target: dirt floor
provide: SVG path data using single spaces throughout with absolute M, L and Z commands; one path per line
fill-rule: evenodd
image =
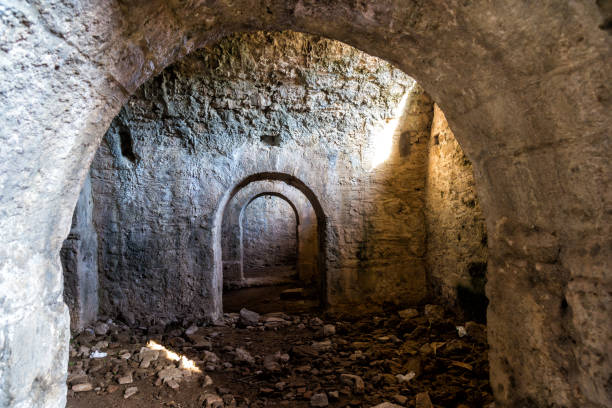
M 165 327 L 131 328 L 110 322 L 101 322 L 92 330 L 85 330 L 72 340 L 69 367 L 69 385 L 68 408 L 231 407 L 373 407 L 384 402 L 391 403 L 380 407 L 486 407 L 493 402 L 489 385 L 485 326 L 470 322 L 458 322 L 437 305 L 351 319 L 334 317 L 317 311 L 317 301 L 279 300 L 280 293 L 288 287 L 265 287 L 226 292 L 224 320 L 214 325 L 173 324 Z
M 227 313 L 237 313 L 243 308 L 254 311 L 261 314 L 278 312 L 281 311 L 288 314 L 304 314 L 302 313 L 316 314 L 321 311 L 319 300 L 313 297 L 309 298 L 300 295 L 298 299 L 283 299 L 282 294 L 289 289 L 296 288 L 296 285 L 289 284 L 281 285 L 257 287 L 238 289 L 224 292 L 223 299 L 224 311 Z

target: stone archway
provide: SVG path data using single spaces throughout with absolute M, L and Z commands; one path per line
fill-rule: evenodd
M 610 405 L 608 387 L 609 369 L 610 259 L 610 163 L 609 156 L 610 100 L 610 37 L 597 2 L 518 4 L 380 1 L 356 2 L 267 1 L 237 0 L 221 4 L 150 1 L 129 6 L 110 1 L 41 5 L 27 2 L 2 6 L 3 24 L 10 29 L 3 39 L 0 92 L 3 107 L 2 191 L 2 247 L 0 343 L 2 347 L 0 403 L 18 406 L 62 406 L 64 402 L 68 328 L 68 315 L 62 300 L 62 279 L 58 256 L 89 163 L 104 131 L 127 97 L 147 78 L 181 56 L 230 32 L 259 29 L 291 29 L 319 34 L 343 41 L 394 63 L 417 79 L 443 108 L 463 148 L 473 164 L 490 237 L 489 296 L 489 332 L 492 385 L 499 405 Z
M 280 280 L 285 279 L 295 279 L 297 275 L 297 268 L 299 256 L 299 216 L 293 203 L 280 194 L 273 194 L 262 193 L 249 201 L 243 210 L 240 222 L 242 233 L 242 248 L 244 264 L 244 272 L 247 279 L 265 279 L 269 277 Z
M 237 192 L 228 203 L 223 216 L 222 234 L 223 276 L 224 286 L 242 286 L 246 284 L 244 271 L 243 220 L 244 211 L 252 201 L 260 197 L 268 195 L 278 197 L 287 202 L 294 212 L 297 223 L 296 235 L 298 243 L 297 266 L 297 274 L 302 281 L 308 282 L 319 281 L 320 274 L 318 270 L 318 224 L 316 215 L 310 201 L 297 189 L 281 181 L 260 180 L 252 182 Z
M 215 249 L 215 271 L 218 282 L 224 282 L 225 275 L 229 274 L 236 285 L 244 284 L 245 278 L 243 268 L 242 218 L 244 210 L 253 200 L 265 195 L 275 195 L 287 201 L 294 210 L 298 224 L 298 273 L 301 280 L 315 284 L 322 304 L 327 304 L 328 300 L 327 283 L 329 279 L 327 272 L 328 267 L 326 254 L 329 250 L 327 236 L 334 231 L 329 224 L 322 205 L 313 190 L 296 177 L 285 173 L 265 172 L 250 175 L 237 184 L 223 199 L 217 212 L 214 237 Z M 311 227 L 315 227 L 315 231 L 311 231 Z M 225 234 L 228 238 L 222 239 Z

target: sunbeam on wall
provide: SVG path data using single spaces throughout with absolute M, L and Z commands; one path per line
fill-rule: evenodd
M 395 132 L 400 124 L 400 120 L 402 116 L 412 87 L 405 92 L 395 110 L 393 117 L 385 119 L 381 126 L 382 127 L 379 131 L 373 132 L 371 141 L 373 148 L 371 163 L 372 163 L 372 169 L 376 168 L 390 157 L 392 151 L 394 136 Z

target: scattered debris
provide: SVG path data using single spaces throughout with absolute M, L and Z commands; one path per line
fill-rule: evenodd
M 124 393 L 124 399 L 128 399 L 129 398 L 138 392 L 138 388 L 136 387 L 127 387 Z
M 467 335 L 467 332 L 465 327 L 463 326 L 456 326 L 456 329 L 459 337 L 463 337 Z
M 400 384 L 406 382 L 408 382 L 416 377 L 416 373 L 414 372 L 410 372 L 405 375 L 401 374 L 397 374 L 396 377 L 398 380 Z
M 486 327 L 473 322 L 456 324 L 438 305 L 427 305 L 423 311 L 408 309 L 382 316 L 371 316 L 344 320 L 336 316 L 333 320 L 310 315 L 289 315 L 280 312 L 261 315 L 243 308 L 240 313 L 229 313 L 213 325 L 200 322 L 175 323 L 147 328 L 136 328 L 108 321 L 95 327 L 74 337 L 70 347 L 69 408 L 115 406 L 117 398 L 129 398 L 139 392 L 140 397 L 125 402 L 127 408 L 145 403 L 151 406 L 190 407 L 193 401 L 206 408 L 263 408 L 269 406 L 296 408 L 318 407 L 429 408 L 435 406 L 489 406 L 493 401 L 488 381 Z
M 97 350 L 94 350 L 90 355 L 89 357 L 92 359 L 98 359 L 107 357 L 108 354 L 105 352 L 101 352 Z
M 72 390 L 75 392 L 83 392 L 90 391 L 94 388 L 93 387 L 91 383 L 82 383 L 80 384 L 76 384 L 72 386 Z

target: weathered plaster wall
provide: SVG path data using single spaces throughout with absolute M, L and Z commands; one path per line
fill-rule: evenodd
M 317 2 L 306 0 L 229 0 L 221 2 L 170 2 L 163 0 L 123 3 L 110 0 L 86 2 L 3 2 L 0 11 L 3 31 L 0 64 L 0 140 L 0 209 L 0 300 L 0 404 L 22 407 L 59 407 L 64 405 L 69 316 L 62 300 L 63 281 L 59 255 L 88 166 L 109 124 L 131 93 L 150 77 L 189 52 L 234 31 L 292 29 L 335 38 L 392 62 L 415 78 L 443 108 L 457 138 L 472 163 L 489 234 L 488 321 L 492 383 L 498 406 L 610 406 L 610 369 L 611 259 L 612 191 L 610 149 L 612 90 L 610 18 L 608 3 L 549 0 L 507 4 L 445 0 L 407 2 L 394 0 Z
M 97 232 L 93 224 L 93 202 L 90 178 L 87 178 L 81 191 L 73 216 L 70 233 L 64 242 L 60 254 L 64 276 L 64 299 L 70 311 L 71 329 L 78 330 L 97 319 L 98 307 L 98 249 Z
M 466 319 L 485 320 L 487 301 L 484 291 L 486 279 L 487 247 L 487 235 L 484 217 L 477 197 L 472 165 L 457 142 L 440 108 L 435 104 L 428 147 L 428 165 L 426 185 L 427 259 L 428 278 L 433 296 L 465 315 Z
M 252 201 L 245 209 L 243 213 L 244 272 L 246 278 L 271 276 L 288 277 L 296 274 L 297 270 L 298 250 L 298 226 L 295 212 L 288 202 L 281 198 L 274 196 L 262 196 Z
M 213 219 L 225 194 L 244 177 L 261 172 L 272 171 L 293 175 L 306 183 L 322 202 L 327 223 L 326 292 L 323 297 L 333 304 L 362 303 L 365 295 L 373 305 L 388 301 L 400 304 L 414 304 L 425 297 L 425 237 L 423 188 L 426 165 L 426 145 L 433 104 L 413 80 L 384 62 L 340 43 L 296 33 L 257 33 L 232 36 L 209 48 L 190 55 L 145 84 L 131 98 L 111 125 L 92 167 L 97 227 L 101 236 L 100 255 L 101 308 L 106 314 L 123 316 L 129 320 L 174 320 L 186 314 L 214 318 L 220 311 L 212 231 L 217 227 Z

